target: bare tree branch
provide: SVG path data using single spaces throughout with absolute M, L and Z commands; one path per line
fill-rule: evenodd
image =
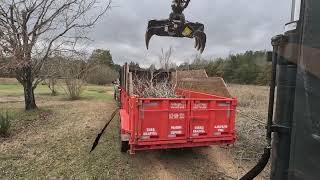
M 171 46 L 170 46 L 168 50 L 166 51 L 164 51 L 162 47 L 161 51 L 161 55 L 159 57 L 159 61 L 161 68 L 168 72 L 171 68 L 172 62 L 171 55 L 172 57 L 173 50 Z

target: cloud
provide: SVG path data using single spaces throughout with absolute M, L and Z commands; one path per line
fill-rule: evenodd
M 202 56 L 207 57 L 217 57 L 226 56 L 230 53 L 234 53 L 243 52 L 247 50 L 258 50 L 271 49 L 270 41 L 271 37 L 283 32 L 285 23 L 289 22 L 291 4 L 291 0 L 254 0 L 192 0 L 189 6 L 185 11 L 185 16 L 190 21 L 202 22 L 206 26 L 207 40 L 207 46 Z M 189 61 L 194 55 L 198 53 L 194 48 L 194 40 L 190 39 L 186 39 L 165 37 L 153 37 L 150 43 L 150 49 L 146 51 L 144 36 L 148 20 L 153 19 L 160 19 L 167 18 L 171 10 L 171 0 L 113 0 L 113 7 L 89 35 L 94 41 L 91 48 L 101 48 L 110 49 L 116 63 L 122 64 L 127 61 L 134 61 L 146 66 L 148 66 L 153 63 L 157 63 L 161 48 L 168 49 L 171 45 L 174 50 L 173 59 L 178 63 Z

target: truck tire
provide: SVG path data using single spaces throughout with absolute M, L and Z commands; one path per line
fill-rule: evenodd
M 129 149 L 129 142 L 127 141 L 121 141 L 121 152 L 123 153 L 127 153 L 127 152 Z

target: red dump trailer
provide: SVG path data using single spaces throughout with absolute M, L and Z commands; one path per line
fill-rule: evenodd
M 237 102 L 236 98 L 225 97 L 184 89 L 177 89 L 176 92 L 180 98 L 143 98 L 133 95 L 129 96 L 127 91 L 123 88 L 120 89 L 120 117 L 121 151 L 125 152 L 129 151 L 132 155 L 138 150 L 165 149 L 174 148 L 197 147 L 213 145 L 226 145 L 233 144 L 236 138 L 235 133 L 235 118 Z

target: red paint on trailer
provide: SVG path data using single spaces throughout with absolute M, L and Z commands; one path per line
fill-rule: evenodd
M 137 150 L 159 149 L 193 147 L 206 146 L 217 144 L 233 144 L 236 138 L 235 133 L 235 118 L 237 102 L 236 98 L 229 98 L 202 93 L 188 90 L 178 89 L 177 92 L 183 98 L 140 98 L 136 96 L 128 96 L 124 90 L 121 90 L 121 105 L 120 116 L 121 134 L 129 137 L 130 151 L 133 154 Z

